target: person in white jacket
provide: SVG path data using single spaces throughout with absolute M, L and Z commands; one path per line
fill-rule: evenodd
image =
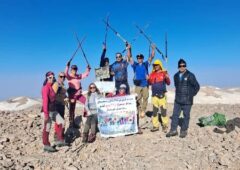
M 96 99 L 101 97 L 100 91 L 99 90 L 94 83 L 91 83 L 88 88 L 87 99 L 85 105 L 85 107 L 87 111 L 87 115 L 84 115 L 88 118 L 87 119 L 84 126 L 83 137 L 82 142 L 85 143 L 89 142 L 90 143 L 94 142 L 96 138 L 97 122 L 97 112 Z M 89 135 L 89 131 L 91 130 L 91 132 Z

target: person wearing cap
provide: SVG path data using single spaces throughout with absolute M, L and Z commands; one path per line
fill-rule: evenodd
M 52 87 L 53 84 L 55 79 L 54 74 L 54 73 L 50 71 L 48 72 L 47 72 L 45 76 L 45 80 L 43 84 L 42 91 L 42 111 L 44 119 L 42 137 L 42 139 L 44 147 L 44 151 L 50 152 L 54 152 L 57 150 L 53 147 L 52 147 L 49 141 L 49 135 L 51 127 L 52 121 L 56 122 L 57 126 L 58 124 L 57 128 L 55 128 L 57 136 L 57 140 L 55 143 L 55 145 L 60 146 L 58 147 L 66 145 L 64 141 L 63 134 L 64 120 L 58 112 L 57 113 L 56 106 L 56 96 L 55 92 Z
M 80 80 L 84 79 L 85 78 L 89 75 L 91 67 L 88 65 L 86 70 L 85 72 L 81 74 L 77 74 L 78 68 L 76 65 L 72 65 L 70 74 L 69 75 L 70 60 L 67 64 L 65 71 L 65 75 L 68 82 L 69 87 L 67 91 L 70 102 L 69 114 L 69 120 L 70 124 L 69 125 L 70 127 L 79 128 L 79 127 L 74 121 L 75 117 L 75 113 L 76 101 L 78 101 L 83 104 L 85 105 L 86 99 L 82 94 L 82 89 Z M 87 111 L 84 111 L 84 115 L 85 113 Z
M 112 64 L 111 71 L 111 76 L 112 74 L 115 78 L 115 87 L 117 90 L 117 94 L 119 90 L 121 84 L 125 84 L 127 88 L 126 89 L 126 94 L 130 94 L 130 90 L 128 80 L 128 74 L 127 70 L 128 66 L 129 65 L 127 60 L 123 59 L 123 57 L 121 53 L 116 53 L 116 61 Z M 127 48 L 129 51 L 129 46 Z
M 187 132 L 189 127 L 190 115 L 191 108 L 193 104 L 193 100 L 194 96 L 199 92 L 200 86 L 194 74 L 187 70 L 187 64 L 185 60 L 181 58 L 178 62 L 178 71 L 174 76 L 174 84 L 176 89 L 175 92 L 175 99 L 173 112 L 170 132 L 166 134 L 166 137 L 169 137 L 178 135 L 177 126 L 178 128 L 179 122 L 179 117 L 181 112 L 183 112 L 184 117 L 182 122 L 181 124 L 180 137 L 183 138 L 187 136 Z
M 144 63 L 144 56 L 143 54 L 139 54 L 136 56 L 137 60 L 137 62 L 133 60 L 131 50 L 129 50 L 128 56 L 130 59 L 129 63 L 130 63 L 133 69 L 134 73 L 134 77 L 133 82 L 135 86 L 135 92 L 137 95 L 137 102 L 138 116 L 139 114 L 142 119 L 145 115 L 145 112 L 147 107 L 149 94 L 148 82 L 148 78 L 149 74 L 148 69 L 155 55 L 155 45 L 151 45 L 152 49 L 151 55 Z
M 167 115 L 167 101 L 166 94 L 167 90 L 166 85 L 170 85 L 170 79 L 168 74 L 166 70 L 164 70 L 162 63 L 159 59 L 158 59 L 154 61 L 153 66 L 153 70 L 151 74 L 149 76 L 149 84 L 151 85 L 152 93 L 152 97 L 153 111 L 152 120 L 153 128 L 150 130 L 153 132 L 158 131 L 160 123 L 162 124 L 162 128 L 163 132 L 167 133 L 168 123 L 169 119 Z
M 106 57 L 106 49 L 107 51 L 106 46 L 104 43 L 103 48 L 103 49 L 100 62 L 100 67 L 109 67 L 109 74 L 111 71 L 111 67 L 112 67 L 109 63 L 109 58 Z M 113 74 L 112 76 L 110 73 L 109 78 L 102 79 L 102 81 L 113 81 Z
M 69 104 L 68 103 L 68 98 L 66 94 L 67 91 L 64 84 L 65 78 L 65 74 L 64 72 L 60 72 L 58 76 L 58 78 L 56 82 L 52 85 L 54 92 L 55 90 L 56 98 L 56 109 L 59 114 L 60 114 L 63 119 L 64 119 L 65 111 L 65 105 Z M 56 123 L 55 122 L 55 129 L 58 128 Z M 64 134 L 65 129 L 63 126 L 63 136 Z M 55 135 L 54 134 L 56 140 L 56 133 Z

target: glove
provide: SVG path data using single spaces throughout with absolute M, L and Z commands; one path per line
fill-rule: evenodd
M 90 72 L 91 69 L 90 65 L 87 66 L 87 67 L 89 70 Z
M 70 61 L 68 61 L 67 64 L 68 67 L 70 67 Z

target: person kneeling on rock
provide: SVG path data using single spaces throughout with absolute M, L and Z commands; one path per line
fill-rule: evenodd
M 42 135 L 42 139 L 44 146 L 44 151 L 51 152 L 53 152 L 58 151 L 53 147 L 52 147 L 49 141 L 49 134 L 51 127 L 52 121 L 56 122 L 57 126 L 56 131 L 57 137 L 57 141 L 55 142 L 56 146 L 62 147 L 60 146 L 65 146 L 66 144 L 64 141 L 63 134 L 64 120 L 61 116 L 56 110 L 56 95 L 52 87 L 53 84 L 55 80 L 54 73 L 50 71 L 46 73 L 46 78 L 43 84 L 42 91 L 42 111 L 44 119 L 44 122 Z
M 97 112 L 96 99 L 101 97 L 100 91 L 99 90 L 94 83 L 91 83 L 88 88 L 87 99 L 86 104 L 85 102 L 85 107 L 87 111 L 87 114 L 85 115 L 87 118 L 87 119 L 84 126 L 83 137 L 82 142 L 85 143 L 89 142 L 90 143 L 94 142 L 96 138 L 97 124 Z M 89 130 L 91 130 L 90 136 L 89 134 Z

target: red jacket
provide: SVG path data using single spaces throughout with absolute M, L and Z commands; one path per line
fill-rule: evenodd
M 155 83 L 164 82 L 164 80 L 166 84 L 169 85 L 170 85 L 170 81 L 169 76 L 167 79 L 166 74 L 166 72 L 164 71 L 159 71 L 157 72 L 156 71 L 152 72 L 149 76 L 149 84 L 151 85 Z
M 47 83 L 46 85 L 42 87 L 42 111 L 43 111 L 45 116 L 49 116 L 49 112 L 52 111 L 54 111 L 55 103 L 56 96 L 51 83 Z
M 166 84 L 169 85 L 170 85 L 170 81 L 169 77 L 166 77 L 166 72 L 164 71 L 159 71 L 157 72 L 152 72 L 149 77 L 149 83 L 152 87 L 152 96 L 161 96 L 166 92 L 167 92 Z

